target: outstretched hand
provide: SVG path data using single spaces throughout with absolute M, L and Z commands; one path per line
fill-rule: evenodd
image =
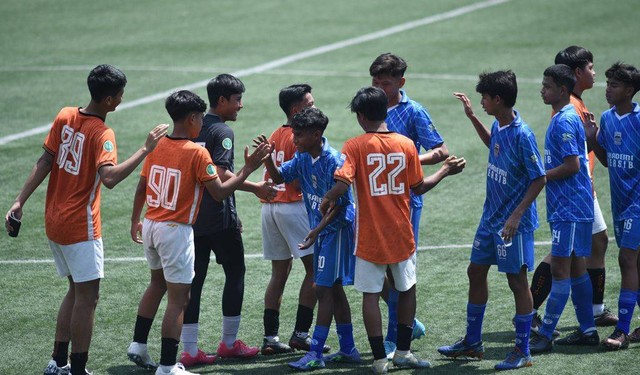
M 318 233 L 314 230 L 311 230 L 304 239 L 303 243 L 297 245 L 300 250 L 304 250 L 307 249 L 312 246 L 315 242 L 317 238 Z
M 255 171 L 259 167 L 260 167 L 265 160 L 270 157 L 271 151 L 271 145 L 263 142 L 257 145 L 254 145 L 255 149 L 253 153 L 249 154 L 249 146 L 245 146 L 244 152 L 245 166 L 247 168 L 251 171 Z
M 472 109 L 471 102 L 468 97 L 464 93 L 454 92 L 453 94 L 456 98 L 462 102 L 463 106 L 466 116 L 470 118 L 474 116 L 474 113 Z
M 593 113 L 589 112 L 584 112 L 583 114 L 586 120 L 584 124 L 583 124 L 586 137 L 589 141 L 595 140 L 598 129 L 598 127 L 595 121 L 595 117 Z
M 150 131 L 146 140 L 145 145 L 145 151 L 150 152 L 154 150 L 157 145 L 160 139 L 166 136 L 169 126 L 168 124 L 159 124 Z
M 450 155 L 444 162 L 442 167 L 447 169 L 448 171 L 447 175 L 454 175 L 460 173 L 465 168 L 466 164 L 466 161 L 463 157 L 459 158 L 454 155 Z

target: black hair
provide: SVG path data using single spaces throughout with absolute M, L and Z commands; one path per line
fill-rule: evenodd
M 619 61 L 611 66 L 605 73 L 606 79 L 614 79 L 634 88 L 634 96 L 640 89 L 640 71 L 635 67 L 631 65 L 623 63 Z
M 386 119 L 387 113 L 388 98 L 382 89 L 375 87 L 364 87 L 357 92 L 350 104 L 350 110 L 355 113 L 362 113 L 364 117 L 371 121 L 383 121 Z
M 569 94 L 573 92 L 573 89 L 576 83 L 576 79 L 575 75 L 573 71 L 568 65 L 562 64 L 557 64 L 549 67 L 544 71 L 543 75 L 552 78 L 555 83 L 559 86 L 565 86 L 567 89 Z
M 291 126 L 293 130 L 310 131 L 314 131 L 319 130 L 323 133 L 326 128 L 328 124 L 329 120 L 325 114 L 320 110 L 316 108 L 312 107 L 308 107 L 303 109 L 299 112 L 294 115 L 291 122 Z
M 295 84 L 284 88 L 280 91 L 279 96 L 279 104 L 282 109 L 287 117 L 289 118 L 292 107 L 301 102 L 306 94 L 311 92 L 312 89 L 310 85 L 306 84 Z
M 203 99 L 193 92 L 186 90 L 181 90 L 172 93 L 165 101 L 165 107 L 168 113 L 174 122 L 182 120 L 192 113 L 203 113 L 206 109 L 206 104 Z
M 555 58 L 554 64 L 564 64 L 568 66 L 573 70 L 577 68 L 584 69 L 589 63 L 593 63 L 593 55 L 590 51 L 583 47 L 573 45 L 566 48 L 558 52 Z
M 388 75 L 396 78 L 403 77 L 407 67 L 406 61 L 400 57 L 390 53 L 385 53 L 380 55 L 374 60 L 369 69 L 369 72 L 372 77 L 376 77 L 382 75 Z
M 214 109 L 217 105 L 220 97 L 225 97 L 228 101 L 232 95 L 238 94 L 242 94 L 245 90 L 244 84 L 237 78 L 229 74 L 220 74 L 208 82 L 207 87 L 207 92 L 210 106 Z
M 499 96 L 503 100 L 506 107 L 511 108 L 515 105 L 517 97 L 518 88 L 517 86 L 516 75 L 510 70 L 505 71 L 487 72 L 479 74 L 479 81 L 476 87 L 476 92 L 483 94 L 487 94 L 493 97 Z
M 95 67 L 89 74 L 87 81 L 88 88 L 93 101 L 98 103 L 108 96 L 114 97 L 126 86 L 127 80 L 125 74 L 120 70 L 111 65 L 103 64 Z

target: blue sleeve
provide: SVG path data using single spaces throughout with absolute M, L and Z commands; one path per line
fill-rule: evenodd
M 436 129 L 426 109 L 421 106 L 416 106 L 413 120 L 412 120 L 414 129 L 416 133 L 417 139 L 424 149 L 428 151 L 444 143 L 442 138 Z
M 538 148 L 534 132 L 527 132 L 520 138 L 520 151 L 522 159 L 526 168 L 528 177 L 533 180 L 542 176 L 546 175 L 546 174 Z
M 606 112 L 602 114 L 600 121 L 600 128 L 597 135 L 597 139 L 598 145 L 599 143 L 601 147 L 606 150 L 607 148 L 606 138 L 604 133 L 607 126 L 606 123 Z
M 561 159 L 570 156 L 575 156 L 580 154 L 577 142 L 577 126 L 582 126 L 577 115 L 575 116 L 565 116 L 559 119 L 556 130 L 553 134 L 554 142 L 558 147 L 558 151 Z
M 205 146 L 209 152 L 215 165 L 221 167 L 231 170 L 233 163 L 233 154 L 234 132 L 228 127 L 226 127 L 209 133 L 205 141 Z
M 285 162 L 278 168 L 281 175 L 285 183 L 288 183 L 298 178 L 299 174 L 298 166 L 299 162 L 299 154 L 300 153 L 296 152 L 291 160 Z

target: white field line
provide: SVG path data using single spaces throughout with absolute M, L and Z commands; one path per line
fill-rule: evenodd
M 375 32 L 337 42 L 280 58 L 254 67 L 233 72 L 231 74 L 237 77 L 242 77 L 264 72 L 273 69 L 304 59 L 334 51 L 351 46 L 371 41 L 402 32 L 441 21 L 454 18 L 478 10 L 505 3 L 512 0 L 487 0 L 417 20 L 408 22 Z M 136 107 L 166 98 L 171 93 L 179 89 L 193 90 L 206 86 L 210 79 L 207 79 L 164 91 L 121 104 L 117 110 L 123 110 Z M 31 136 L 44 133 L 51 127 L 51 123 L 8 136 L 0 137 L 0 145 Z
M 21 260 L 0 260 L 0 265 L 11 265 L 34 264 L 48 264 L 53 263 L 53 259 L 25 259 Z M 451 249 L 471 249 L 472 244 L 451 244 L 447 245 L 421 246 L 417 247 L 419 252 L 430 250 Z M 121 257 L 119 258 L 105 258 L 105 263 L 133 262 L 131 261 L 146 261 L 146 257 Z M 249 254 L 245 254 L 245 259 L 254 259 L 263 257 L 262 253 L 253 253 Z M 552 245 L 550 241 L 542 241 L 540 242 L 535 242 L 535 247 Z M 213 255 L 210 260 L 216 260 Z

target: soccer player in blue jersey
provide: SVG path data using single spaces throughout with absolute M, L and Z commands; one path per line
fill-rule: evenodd
M 619 263 L 621 271 L 621 286 L 618 305 L 619 313 L 619 321 L 613 333 L 602 342 L 605 348 L 614 350 L 627 348 L 630 341 L 640 341 L 640 327 L 629 336 L 630 324 L 636 302 L 640 305 L 638 252 L 640 248 L 640 164 L 640 105 L 632 101 L 633 96 L 640 90 L 640 71 L 633 66 L 617 62 L 605 72 L 607 78 L 606 99 L 612 108 L 602 114 L 598 132 L 594 122 L 590 122 L 587 133 L 594 151 L 601 162 L 609 170 L 612 209 L 616 242 L 619 248 Z
M 570 291 L 580 329 L 575 332 L 554 342 L 563 345 L 598 345 L 600 340 L 595 326 L 592 307 L 592 287 L 586 267 L 586 259 L 591 254 L 591 235 L 594 216 L 594 206 L 591 181 L 588 170 L 588 163 L 585 133 L 581 119 L 570 102 L 570 96 L 576 81 L 573 70 L 565 64 L 557 64 L 545 69 L 543 76 L 541 95 L 545 104 L 551 105 L 555 113 L 546 132 L 544 158 L 547 177 L 546 191 L 547 217 L 552 232 L 551 259 L 552 285 L 545 312 L 542 325 L 537 333 L 533 332 L 530 342 L 530 349 L 533 354 L 553 350 L 552 334 L 568 300 Z
M 323 134 L 329 120 L 319 109 L 311 107 L 304 109 L 293 117 L 291 125 L 297 150 L 293 158 L 277 168 L 271 159 L 266 160 L 265 165 L 274 183 L 290 182 L 296 179 L 299 181 L 307 211 L 311 230 L 298 246 L 302 249 L 314 246 L 314 277 L 316 295 L 318 299 L 318 312 L 310 350 L 304 357 L 297 361 L 289 363 L 290 367 L 299 370 L 311 370 L 325 367 L 325 360 L 336 362 L 360 362 L 360 355 L 354 344 L 350 307 L 342 285 L 353 285 L 355 257 L 353 253 L 355 204 L 350 190 L 340 197 L 335 209 L 323 217 L 319 209 L 322 198 L 335 183 L 333 175 L 335 171 L 343 162 L 338 151 L 332 148 Z M 323 348 L 326 341 L 331 323 L 334 316 L 336 321 L 340 350 L 336 353 L 323 358 Z
M 516 310 L 515 320 L 516 330 L 516 347 L 505 359 L 494 367 L 498 370 L 515 369 L 532 365 L 528 341 L 533 312 L 533 304 L 526 271 L 532 269 L 534 260 L 534 232 L 538 225 L 535 199 L 545 186 L 545 174 L 534 134 L 514 108 L 517 96 L 517 83 L 515 75 L 511 70 L 480 74 L 476 90 L 482 96 L 481 104 L 486 113 L 496 117 L 489 131 L 474 113 L 468 98 L 464 93 L 453 93 L 463 104 L 465 113 L 472 123 L 481 140 L 489 149 L 486 189 L 486 198 L 481 219 L 476 235 L 467 272 L 469 279 L 469 294 L 467 308 L 467 329 L 465 337 L 452 345 L 440 347 L 437 351 L 448 357 L 483 357 L 482 326 L 488 295 L 487 275 L 491 265 L 497 264 L 500 272 L 506 273 L 509 285 L 514 295 Z
M 385 121 L 389 130 L 403 135 L 412 139 L 419 153 L 422 146 L 426 152 L 419 156 L 421 165 L 433 165 L 442 162 L 450 155 L 442 138 L 436 129 L 427 110 L 419 103 L 410 99 L 402 88 L 405 82 L 404 74 L 407 68 L 405 60 L 400 57 L 390 53 L 384 53 L 377 57 L 370 66 L 369 71 L 372 78 L 372 86 L 382 89 L 388 97 L 387 114 Z M 395 350 L 397 337 L 397 306 L 399 293 L 389 282 L 385 282 L 385 288 L 388 292 L 387 298 L 389 322 L 384 344 L 388 357 L 392 358 Z M 423 205 L 422 197 L 411 192 L 411 219 L 416 247 L 418 246 L 420 217 Z M 413 338 L 419 338 L 425 334 L 425 327 L 417 318 L 414 322 Z

